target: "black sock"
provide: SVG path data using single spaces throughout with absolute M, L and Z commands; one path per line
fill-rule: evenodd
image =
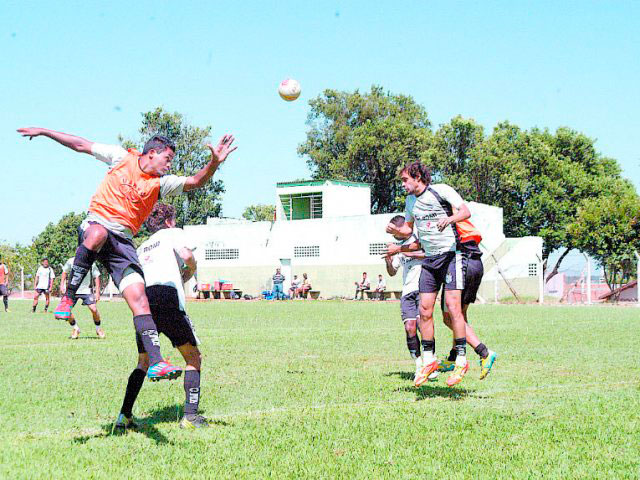
M 419 340 L 417 336 L 409 337 L 407 334 L 406 340 L 408 349 L 410 354 L 413 359 L 417 359 L 420 355 L 421 354 L 420 349 L 420 344 Z
M 101 321 L 95 321 L 94 319 L 94 324 L 95 326 L 99 326 L 101 325 Z
M 75 319 L 73 319 L 69 321 L 69 325 L 71 326 L 75 326 L 76 324 L 76 323 Z
M 426 340 L 422 339 L 421 344 L 422 342 L 422 348 L 425 353 L 431 351 L 434 355 L 435 353 L 435 339 L 430 340 Z
M 488 348 L 483 343 L 479 343 L 474 349 L 475 352 L 483 359 L 487 358 L 489 351 L 488 353 Z
M 132 418 L 132 409 L 138 395 L 143 384 L 146 374 L 146 372 L 136 367 L 130 375 L 128 381 L 124 400 L 120 412 L 128 418 Z
M 195 415 L 198 410 L 200 395 L 200 371 L 194 370 L 186 370 L 184 376 L 184 386 L 186 397 L 184 412 L 185 416 L 190 415 Z
M 463 338 L 456 338 L 454 339 L 455 345 L 454 349 L 455 348 L 457 356 L 466 356 L 466 337 L 461 337 Z
M 446 360 L 451 361 L 455 361 L 457 356 L 457 352 L 454 346 L 452 348 L 449 353 L 448 359 Z
M 34 312 L 35 314 L 36 310 L 36 306 L 33 306 L 32 308 L 32 312 Z
M 97 257 L 97 252 L 88 249 L 88 248 L 81 244 L 77 249 L 71 273 L 69 277 L 66 293 L 65 293 L 69 298 L 74 299 L 77 290 Z
M 163 360 L 161 355 L 159 338 L 156 325 L 150 313 L 145 315 L 138 315 L 133 318 L 136 331 L 139 334 L 146 352 L 149 356 L 150 364 L 153 365 Z
M 8 298 L 7 296 L 3 296 L 3 300 L 5 311 L 8 310 Z
M 47 312 L 49 305 L 48 303 L 46 304 L 45 305 L 44 311 Z

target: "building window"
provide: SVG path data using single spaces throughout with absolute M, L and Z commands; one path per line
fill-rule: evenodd
M 239 249 L 205 249 L 205 260 L 222 260 L 239 259 Z
M 294 257 L 298 258 L 303 257 L 320 257 L 319 250 L 319 246 L 294 246 Z
M 280 200 L 283 207 L 285 217 L 287 220 L 312 219 L 322 218 L 323 206 L 321 191 L 316 193 L 294 194 L 284 195 L 280 195 Z
M 529 278 L 530 277 L 536 277 L 538 274 L 538 264 L 536 263 L 530 263 L 528 269 Z
M 387 245 L 386 243 L 370 243 L 369 246 L 369 255 L 374 256 L 378 256 L 382 255 L 386 253 Z

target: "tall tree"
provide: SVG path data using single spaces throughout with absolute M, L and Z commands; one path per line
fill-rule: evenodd
M 311 110 L 307 120 L 308 129 L 306 141 L 298 146 L 299 155 L 307 157 L 307 163 L 316 179 L 332 178 L 370 183 L 372 188 L 372 213 L 383 213 L 401 210 L 403 206 L 404 193 L 397 179 L 398 168 L 411 161 L 421 160 L 426 150 L 431 133 L 429 129 L 430 124 L 426 111 L 409 96 L 392 94 L 377 86 L 372 86 L 370 92 L 361 94 L 357 89 L 354 93 L 326 89 L 321 95 L 310 101 Z
M 248 220 L 253 221 L 273 221 L 275 214 L 275 205 L 256 204 L 246 207 L 243 213 L 242 217 Z
M 138 141 L 125 140 L 121 135 L 120 140 L 125 146 L 141 149 L 145 141 L 155 134 L 165 135 L 176 143 L 176 154 L 172 163 L 171 173 L 178 175 L 193 175 L 205 165 L 210 160 L 210 152 L 206 145 L 209 141 L 209 137 L 211 130 L 211 126 L 201 127 L 193 126 L 187 123 L 182 114 L 176 112 L 172 113 L 166 112 L 163 108 L 159 107 L 154 110 L 142 114 L 142 124 L 139 130 L 140 137 Z M 211 180 L 203 188 L 187 192 L 182 195 L 164 200 L 176 207 L 178 225 L 183 226 L 187 224 L 205 224 L 208 217 L 216 217 L 221 215 L 221 197 L 225 190 L 222 180 Z
M 85 213 L 77 214 L 72 212 L 65 215 L 56 223 L 50 222 L 41 233 L 36 236 L 33 240 L 33 248 L 39 260 L 44 257 L 48 257 L 50 265 L 58 275 L 66 261 L 75 254 L 76 249 L 78 245 L 78 228 L 86 216 Z

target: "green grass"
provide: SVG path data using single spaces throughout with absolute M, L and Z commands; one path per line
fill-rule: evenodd
M 136 361 L 132 322 L 126 304 L 101 302 L 107 340 L 96 340 L 87 308 L 76 307 L 82 331 L 79 341 L 69 340 L 70 327 L 48 315 L 29 313 L 29 302 L 12 301 L 12 314 L 0 313 L 0 479 L 8 478 L 364 478 L 607 478 L 640 478 L 640 355 L 637 345 L 640 312 L 634 308 L 505 306 L 473 306 L 469 314 L 482 340 L 500 354 L 493 373 L 481 382 L 475 354 L 469 349 L 473 367 L 458 388 L 448 389 L 443 379 L 418 389 L 412 387 L 413 364 L 406 350 L 398 303 L 348 302 L 233 302 L 188 304 L 201 341 L 204 360 L 201 411 L 215 423 L 209 430 L 183 431 L 177 425 L 184 399 L 182 382 L 145 384 L 133 412 L 143 425 L 142 431 L 111 436 L 111 424 L 119 410 L 127 378 Z M 437 318 L 437 352 L 446 353 L 451 337 Z M 162 350 L 177 362 L 179 355 L 164 338 Z

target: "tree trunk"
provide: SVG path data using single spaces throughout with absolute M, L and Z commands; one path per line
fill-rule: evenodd
M 571 249 L 572 248 L 567 248 L 562 254 L 559 258 L 555 265 L 553 269 L 547 277 L 545 282 L 547 283 L 549 282 L 551 278 L 558 274 L 559 267 L 562 262 Z

